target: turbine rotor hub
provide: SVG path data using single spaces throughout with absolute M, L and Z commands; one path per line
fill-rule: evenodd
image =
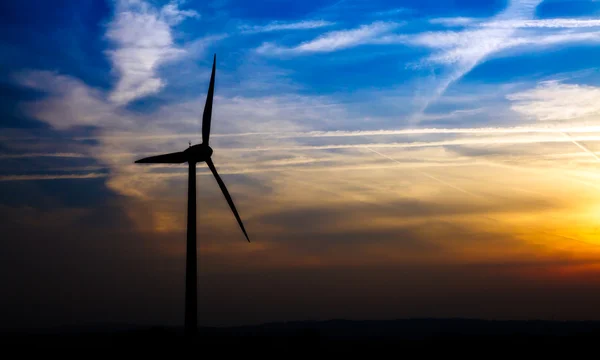
M 209 146 L 204 144 L 197 144 L 199 145 L 194 145 L 187 148 L 184 152 L 187 155 L 188 161 L 199 162 L 203 162 L 210 158 L 213 153 L 213 149 Z

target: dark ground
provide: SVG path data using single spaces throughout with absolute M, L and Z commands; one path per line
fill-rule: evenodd
M 336 320 L 320 322 L 295 322 L 224 328 L 201 328 L 197 337 L 190 339 L 183 336 L 181 329 L 167 328 L 145 328 L 96 326 L 24 332 L 4 332 L 0 334 L 0 347 L 5 350 L 11 348 L 24 350 L 67 349 L 125 349 L 136 352 L 181 350 L 185 348 L 200 354 L 216 354 L 275 355 L 279 357 L 310 353 L 358 354 L 358 352 L 403 354 L 414 353 L 469 353 L 487 357 L 503 353 L 515 357 L 523 351 L 535 354 L 557 354 L 561 352 L 570 356 L 591 351 L 589 355 L 595 357 L 600 344 L 600 322 L 505 321 L 416 319 L 412 320 L 380 321 L 352 321 Z

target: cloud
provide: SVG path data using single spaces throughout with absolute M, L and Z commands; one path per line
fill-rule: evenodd
M 170 2 L 159 10 L 143 0 L 118 0 L 116 7 L 116 13 L 107 28 L 106 37 L 115 45 L 115 49 L 107 51 L 115 72 L 119 76 L 116 87 L 109 96 L 110 101 L 118 105 L 124 105 L 134 100 L 160 91 L 165 84 L 163 80 L 158 77 L 157 71 L 160 65 L 176 59 L 185 54 L 185 50 L 176 46 L 173 40 L 172 27 L 178 24 L 187 18 L 195 18 L 199 16 L 195 11 L 185 10 L 179 10 L 177 2 Z
M 400 23 L 382 22 L 375 22 L 368 25 L 363 25 L 357 28 L 349 30 L 339 30 L 326 33 L 310 41 L 305 42 L 293 47 L 284 47 L 269 43 L 265 43 L 257 49 L 258 53 L 269 55 L 296 54 L 326 52 L 331 52 L 370 43 L 379 36 L 388 32 L 400 26 Z
M 508 95 L 507 98 L 516 103 L 511 106 L 513 110 L 531 118 L 542 121 L 570 121 L 595 118 L 600 112 L 600 106 L 597 104 L 600 99 L 600 88 L 583 85 L 575 85 L 563 84 L 557 81 L 549 81 L 540 83 L 535 89 Z M 592 156 L 596 161 L 600 161 L 600 157 L 593 151 L 577 140 L 570 135 L 568 129 L 560 133 L 575 145 L 586 153 Z
M 528 117 L 541 121 L 558 121 L 578 119 L 599 115 L 600 111 L 600 88 L 592 86 L 571 84 L 566 84 L 556 81 L 547 81 L 539 84 L 536 88 L 529 90 L 508 95 L 506 98 L 513 102 L 511 109 Z
M 272 22 L 266 25 L 241 25 L 239 28 L 242 33 L 259 33 L 280 31 L 289 30 L 300 30 L 315 29 L 334 25 L 336 22 L 332 22 L 323 20 L 303 20 L 305 21 L 293 22 L 282 22 L 278 21 Z
M 200 18 L 200 14 L 193 10 L 183 10 L 179 9 L 178 4 L 185 2 L 181 0 L 175 0 L 177 1 L 172 1 L 164 6 L 160 10 L 160 18 L 170 25 L 176 25 L 188 18 Z
M 34 118 L 44 121 L 57 129 L 63 130 L 75 126 L 106 126 L 111 124 L 115 126 L 126 125 L 126 120 L 118 114 L 119 112 L 114 105 L 108 102 L 104 93 L 99 90 L 90 87 L 78 79 L 48 71 L 30 71 L 20 73 L 15 76 L 16 81 L 22 86 L 44 92 L 47 96 L 39 101 L 24 103 L 23 108 L 26 113 Z

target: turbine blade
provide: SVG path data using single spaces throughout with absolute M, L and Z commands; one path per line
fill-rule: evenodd
M 154 156 L 145 158 L 135 161 L 135 163 L 155 163 L 174 164 L 178 164 L 183 163 L 187 161 L 186 156 L 183 152 L 175 152 L 177 153 L 172 153 Z
M 214 176 L 226 199 L 233 213 L 237 220 L 239 225 L 245 236 L 248 242 L 250 242 L 249 238 L 247 234 L 241 219 L 238 213 L 231 197 L 224 183 L 218 173 L 211 158 L 207 158 L 206 162 Z
M 207 96 L 203 115 L 202 130 L 202 139 L 204 144 L 208 145 L 209 141 L 211 122 L 212 110 L 214 90 L 215 79 L 216 61 L 216 55 L 215 53 L 213 62 L 211 78 Z

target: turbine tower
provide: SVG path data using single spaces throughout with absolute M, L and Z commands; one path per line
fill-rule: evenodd
M 181 164 L 187 162 L 189 167 L 188 188 L 187 229 L 186 262 L 185 305 L 185 333 L 189 335 L 194 334 L 197 330 L 197 258 L 196 235 L 196 163 L 206 162 L 217 182 L 248 242 L 250 241 L 242 222 L 231 197 L 224 183 L 219 175 L 211 158 L 213 150 L 209 145 L 210 130 L 214 88 L 215 81 L 216 53 L 214 56 L 211 77 L 202 120 L 202 144 L 190 145 L 185 151 L 148 157 L 135 161 L 135 163 L 148 164 Z

